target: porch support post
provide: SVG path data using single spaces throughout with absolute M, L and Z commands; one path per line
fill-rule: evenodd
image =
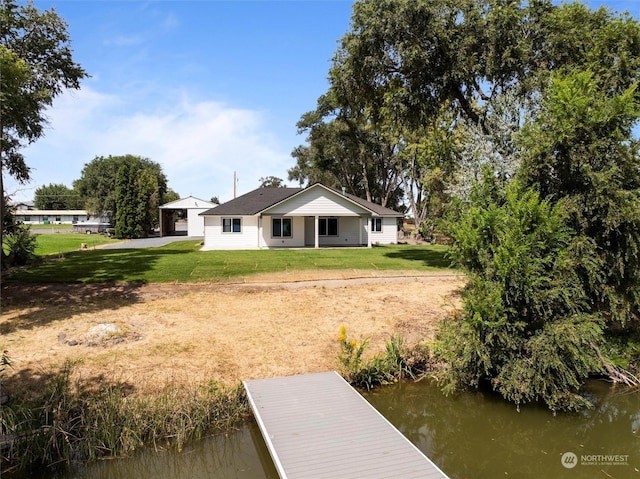
M 262 232 L 263 226 L 263 219 L 262 215 L 258 215 L 258 235 L 257 239 L 258 249 L 262 249 L 261 241 L 263 230 Z
M 163 225 L 164 209 L 159 209 L 159 229 L 160 237 L 163 237 L 164 235 Z
M 365 224 L 365 229 L 367 233 L 367 247 L 369 248 L 373 247 L 372 246 L 371 230 L 370 225 L 371 223 L 370 218 L 367 218 L 367 220 Z
M 319 248 L 319 217 L 316 215 L 314 218 L 314 240 L 315 248 Z

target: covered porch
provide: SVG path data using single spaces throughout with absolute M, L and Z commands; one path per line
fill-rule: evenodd
M 295 247 L 311 247 L 315 248 L 326 247 L 372 247 L 372 236 L 370 232 L 370 215 L 360 215 L 326 216 L 322 215 L 288 216 L 262 215 L 258 217 L 258 239 L 260 248 Z

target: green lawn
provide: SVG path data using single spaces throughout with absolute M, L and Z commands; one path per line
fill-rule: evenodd
M 28 225 L 32 232 L 37 233 L 44 233 L 57 231 L 64 230 L 73 230 L 73 224 L 31 224 Z
M 65 254 L 64 261 L 47 262 L 10 276 L 9 280 L 36 282 L 167 282 L 224 281 L 260 273 L 283 272 L 297 270 L 412 270 L 418 272 L 446 270 L 450 264 L 446 256 L 447 246 L 410 246 L 404 245 L 354 249 L 347 248 L 331 249 L 317 249 L 229 251 L 200 251 L 200 241 L 181 241 L 157 248 L 139 249 L 97 250 L 76 251 Z
M 64 233 L 37 233 L 37 246 L 35 252 L 36 255 L 42 257 L 52 255 L 59 255 L 79 250 L 84 242 L 89 249 L 102 244 L 115 242 L 117 241 L 100 234 Z

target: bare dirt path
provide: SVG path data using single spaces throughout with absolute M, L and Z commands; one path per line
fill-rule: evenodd
M 400 333 L 410 345 L 432 337 L 438 321 L 459 304 L 459 290 L 464 284 L 464 277 L 449 275 L 418 275 L 414 273 L 370 274 L 342 271 L 254 277 L 243 283 L 64 285 L 48 284 L 2 284 L 1 347 L 9 352 L 14 364 L 8 372 L 7 387 L 39 388 L 50 372 L 68 360 L 77 361 L 76 370 L 83 378 L 98 381 L 123 381 L 139 392 L 148 392 L 171 383 L 198 383 L 210 380 L 232 383 L 245 379 L 330 370 L 337 368 L 338 337 L 340 325 L 346 325 L 350 339 L 370 338 L 371 352 L 379 351 L 392 333 Z

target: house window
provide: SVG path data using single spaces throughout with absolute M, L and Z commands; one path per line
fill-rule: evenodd
M 338 236 L 338 218 L 319 218 L 319 236 Z
M 272 237 L 292 237 L 292 218 L 272 218 Z
M 241 218 L 223 218 L 223 233 L 241 233 Z
M 374 232 L 382 232 L 382 219 L 380 218 L 372 218 L 371 221 L 371 231 Z

